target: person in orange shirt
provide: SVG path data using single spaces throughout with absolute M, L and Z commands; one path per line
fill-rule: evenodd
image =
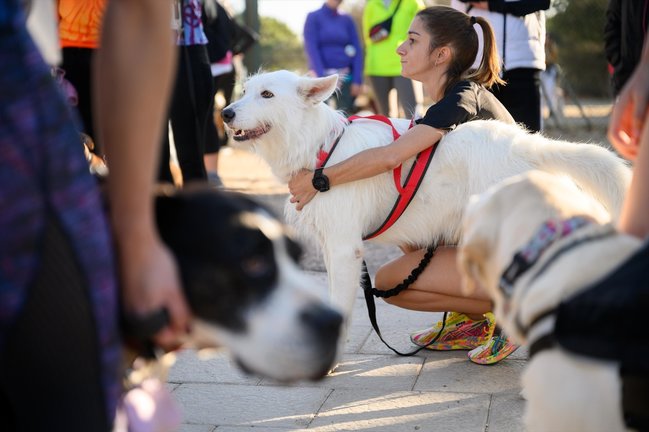
M 95 139 L 95 131 L 93 126 L 92 101 L 91 67 L 93 55 L 100 46 L 101 25 L 106 5 L 106 0 L 58 0 L 59 32 L 59 37 L 62 49 L 62 63 L 61 68 L 65 72 L 64 77 L 75 87 L 77 94 L 77 109 L 81 118 L 81 130 Z M 95 140 L 95 153 L 102 157 L 102 151 L 98 148 Z

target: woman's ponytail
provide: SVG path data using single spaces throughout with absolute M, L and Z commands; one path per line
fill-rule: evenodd
M 470 25 L 477 24 L 481 27 L 483 34 L 483 48 L 482 57 L 478 69 L 468 75 L 467 78 L 475 81 L 483 85 L 488 88 L 495 84 L 504 85 L 505 83 L 500 76 L 501 67 L 496 45 L 494 32 L 490 24 L 482 17 L 474 17 L 469 17 Z

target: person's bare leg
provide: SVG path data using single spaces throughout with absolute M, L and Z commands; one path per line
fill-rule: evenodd
M 204 161 L 206 169 L 208 172 L 212 172 L 217 173 L 218 171 L 218 156 L 219 156 L 218 152 L 213 152 L 215 153 L 205 153 L 204 156 Z
M 492 310 L 491 302 L 487 295 L 481 290 L 477 290 L 470 296 L 464 296 L 461 292 L 461 279 L 456 267 L 456 247 L 438 247 L 437 251 L 426 268 L 412 285 L 398 295 L 385 299 L 388 303 L 407 309 L 421 311 L 455 311 L 464 313 L 473 319 L 481 319 L 483 314 Z M 388 290 L 402 282 L 420 262 L 426 250 L 418 250 L 406 254 L 388 263 L 380 268 L 377 273 L 375 279 L 376 288 L 380 290 Z

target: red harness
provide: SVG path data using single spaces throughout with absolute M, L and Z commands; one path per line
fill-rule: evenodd
M 395 186 L 399 194 L 388 216 L 382 223 L 379 228 L 364 237 L 363 240 L 369 240 L 381 234 L 391 227 L 399 218 L 403 213 L 411 202 L 423 179 L 425 173 L 432 159 L 437 147 L 437 143 L 432 146 L 419 153 L 408 174 L 403 185 L 401 185 L 401 169 L 402 165 L 400 165 L 393 170 L 393 178 Z M 367 119 L 381 121 L 391 127 L 394 140 L 398 139 L 400 135 L 388 117 L 379 115 L 372 115 L 370 116 L 352 116 L 347 119 L 351 122 L 360 119 Z M 324 167 L 342 137 L 342 132 L 337 138 L 329 151 L 320 150 L 317 157 L 316 168 Z M 410 121 L 409 129 L 413 126 L 414 121 Z

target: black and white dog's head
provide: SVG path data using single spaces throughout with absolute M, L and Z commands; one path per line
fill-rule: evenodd
M 321 378 L 329 371 L 336 357 L 336 346 L 342 320 L 341 315 L 326 305 L 323 299 L 310 291 L 314 282 L 296 265 L 300 247 L 287 235 L 285 227 L 266 210 L 252 200 L 242 195 L 204 188 L 169 194 L 161 194 L 156 200 L 157 223 L 161 237 L 170 248 L 177 259 L 187 300 L 195 318 L 192 334 L 204 346 L 222 345 L 229 348 L 236 360 L 245 370 L 282 381 Z

